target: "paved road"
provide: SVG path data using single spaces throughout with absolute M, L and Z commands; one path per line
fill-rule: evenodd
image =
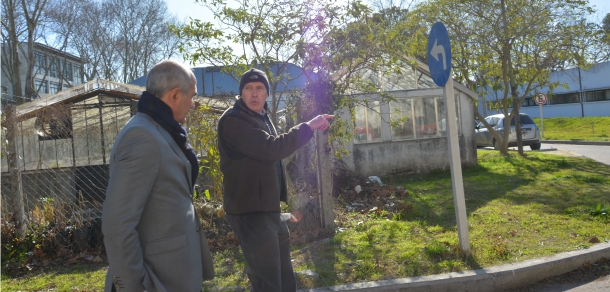
M 536 287 L 536 291 L 541 292 L 554 292 L 558 291 L 575 292 L 606 292 L 610 291 L 610 276 L 608 276 L 589 282 L 580 283 L 560 284 L 540 284 Z
M 534 284 L 515 289 L 508 290 L 507 292 L 556 292 L 560 291 L 571 292 L 606 292 L 610 291 L 610 271 L 605 272 L 601 277 L 598 273 L 591 272 L 591 275 L 583 275 L 583 279 L 579 280 L 572 275 L 576 273 L 576 271 L 556 276 L 546 279 Z
M 550 144 L 542 143 L 543 147 L 540 149 L 552 149 L 550 148 L 567 150 L 590 158 L 603 163 L 610 165 L 610 146 L 596 145 L 586 145 L 564 144 Z

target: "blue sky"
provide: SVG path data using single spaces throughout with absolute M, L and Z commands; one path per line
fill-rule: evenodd
M 608 13 L 610 12 L 610 1 L 606 0 L 590 0 L 589 2 L 592 6 L 595 5 L 598 11 Z
M 213 15 L 205 8 L 200 4 L 197 3 L 193 0 L 168 0 L 168 5 L 170 12 L 176 15 L 181 19 L 188 19 L 188 17 L 198 18 L 204 20 L 210 19 L 208 20 L 213 23 Z M 596 6 L 596 9 L 600 12 L 610 13 L 610 0 L 589 0 L 590 6 Z
M 212 13 L 202 6 L 201 4 L 197 3 L 193 0 L 168 0 L 167 2 L 169 10 L 172 14 L 177 15 L 179 19 L 184 19 L 188 20 L 188 17 L 196 18 L 204 20 L 207 20 L 208 17 L 210 22 L 213 22 L 213 17 Z
M 179 19 L 188 21 L 189 16 L 195 19 L 199 19 L 215 23 L 214 22 L 213 15 L 209 10 L 193 0 L 167 0 L 169 10 L 172 14 L 177 15 Z M 598 11 L 597 14 L 592 16 L 591 21 L 597 22 L 601 22 L 606 13 L 610 13 L 610 0 L 589 0 L 590 5 L 595 7 Z M 236 45 L 233 50 L 239 50 L 242 48 Z M 226 1 L 229 2 L 233 2 L 230 0 Z M 181 60 L 181 57 L 177 58 Z

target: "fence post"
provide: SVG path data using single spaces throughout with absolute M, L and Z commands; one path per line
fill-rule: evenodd
M 8 149 L 8 157 L 7 157 L 10 176 L 11 193 L 10 194 L 10 210 L 13 214 L 13 219 L 16 223 L 15 229 L 17 237 L 21 239 L 25 238 L 27 225 L 27 218 L 25 213 L 23 191 L 21 176 L 21 171 L 19 168 L 17 149 L 17 134 L 16 107 L 12 105 L 6 108 L 7 135 Z
M 334 216 L 332 190 L 332 181 L 330 147 L 328 144 L 328 130 L 323 131 L 317 130 L 315 134 L 317 163 L 318 192 L 320 197 L 321 219 L 322 227 L 327 228 L 334 228 Z

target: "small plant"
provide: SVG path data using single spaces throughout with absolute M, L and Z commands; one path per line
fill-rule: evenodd
M 558 167 L 565 168 L 570 166 L 570 162 L 569 164 L 565 159 L 563 159 L 559 161 L 558 160 L 557 165 Z
M 577 174 L 573 176 L 577 180 L 584 181 L 582 182 L 589 183 L 602 183 L 606 180 L 604 177 L 593 175 L 583 175 Z
M 491 252 L 495 254 L 498 258 L 507 259 L 510 255 L 510 253 L 508 249 L 508 245 L 506 241 L 502 237 L 498 237 L 493 243 L 492 247 L 491 248 Z
M 55 213 L 54 198 L 41 198 L 40 200 L 42 206 L 36 205 L 32 210 L 30 214 L 30 219 L 33 223 L 45 225 L 55 221 Z
M 597 217 L 610 218 L 610 207 L 608 206 L 602 207 L 602 205 L 601 204 L 597 204 L 597 206 L 593 209 L 585 209 L 584 211 L 592 216 Z
M 388 214 L 389 214 L 386 210 L 380 209 L 378 209 L 374 208 L 374 209 L 370 211 L 370 217 L 375 219 L 388 218 Z
M 401 214 L 405 211 L 400 211 L 402 212 L 393 213 L 392 216 L 392 220 L 396 221 L 400 221 L 403 220 L 403 214 Z
M 24 263 L 35 257 L 42 257 L 49 253 L 53 252 L 56 246 L 52 243 L 52 239 L 48 237 L 44 231 L 45 226 L 38 224 L 31 224 L 27 230 L 25 238 L 21 239 L 16 236 L 15 231 L 14 224 L 10 223 L 2 224 L 1 234 L 2 242 L 1 246 L 2 262 L 3 266 L 9 263 Z
M 427 256 L 433 258 L 437 258 L 443 256 L 443 254 L 448 252 L 450 251 L 447 244 L 435 240 L 431 240 L 425 247 L 424 250 Z
M 580 243 L 582 244 L 575 245 L 574 248 L 575 250 L 579 250 L 588 249 L 588 246 L 584 244 Z

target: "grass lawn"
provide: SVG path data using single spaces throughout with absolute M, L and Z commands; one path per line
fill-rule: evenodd
M 469 231 L 472 252 L 469 256 L 462 253 L 459 247 L 449 171 L 436 171 L 428 175 L 407 174 L 381 178 L 388 185 L 405 187 L 407 195 L 398 195 L 380 203 L 382 207 L 375 210 L 354 211 L 351 207 L 355 200 L 345 201 L 340 196 L 336 206 L 337 231 L 334 237 L 305 245 L 293 245 L 293 255 L 295 271 L 311 270 L 319 274 L 318 278 L 309 278 L 298 274 L 298 288 L 319 287 L 365 281 L 427 275 L 473 269 L 520 261 L 588 247 L 596 243 L 610 241 L 610 167 L 586 158 L 568 157 L 540 152 L 527 153 L 527 157 L 518 157 L 513 150 L 509 157 L 500 156 L 497 151 L 478 149 L 479 166 L 463 169 L 464 182 Z M 34 272 L 21 279 L 13 279 L 2 275 L 2 291 L 47 291 L 53 288 L 57 291 L 76 289 L 83 291 L 102 291 L 105 269 L 97 266 L 93 269 L 82 268 L 73 270 Z M 215 253 L 217 277 L 205 283 L 205 289 L 218 286 L 247 286 L 243 257 L 237 248 Z M 408 207 L 399 212 L 391 212 L 383 208 L 390 204 L 402 204 Z M 357 198 L 357 200 L 375 200 L 370 193 L 368 198 Z
M 3 273 L 1 287 L 3 291 L 103 291 L 107 267 L 107 264 L 89 264 L 85 265 L 77 265 L 65 267 L 55 267 L 43 270 L 37 270 L 33 269 L 28 275 L 18 278 L 10 278 Z
M 610 117 L 595 117 L 573 118 L 544 118 L 544 135 L 543 139 L 548 140 L 579 140 L 602 141 L 610 141 Z M 540 126 L 540 118 L 534 118 L 534 121 Z

